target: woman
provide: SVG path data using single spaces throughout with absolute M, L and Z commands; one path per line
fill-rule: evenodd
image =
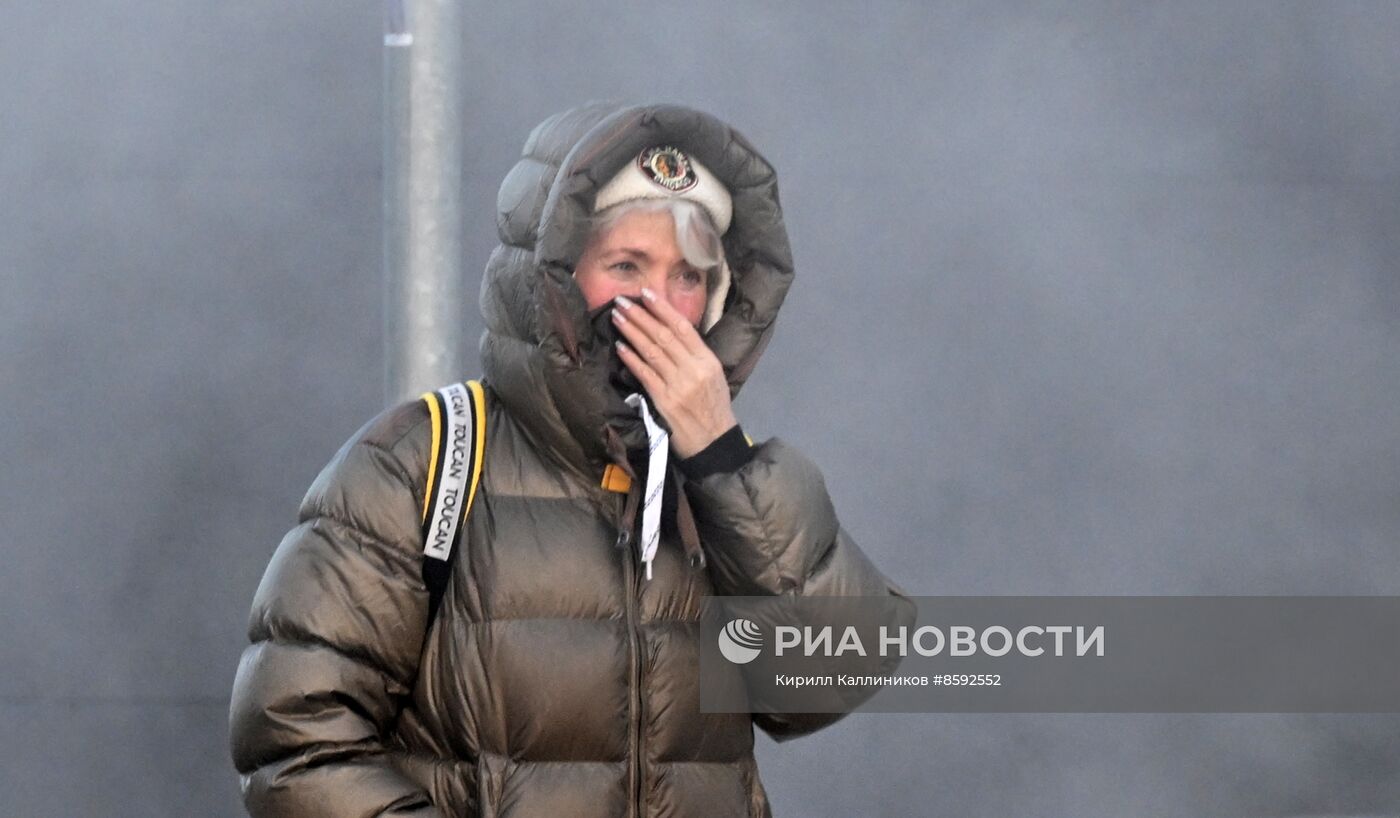
M 487 412 L 484 470 L 449 582 L 433 617 L 420 573 L 423 545 L 419 522 L 431 443 L 427 409 L 418 401 L 388 410 L 351 438 L 317 479 L 259 586 L 231 707 L 232 749 L 252 816 L 482 815 L 529 817 L 771 815 L 752 755 L 754 723 L 780 741 L 812 732 L 840 715 L 700 713 L 697 673 L 700 602 L 710 595 L 903 596 L 840 529 L 817 468 L 777 438 L 749 447 L 729 405 L 763 351 L 793 272 L 772 168 L 735 131 L 707 114 L 672 106 L 618 108 L 595 105 L 556 115 L 534 130 L 497 199 L 501 243 L 489 261 L 480 299 L 488 328 L 481 344 Z

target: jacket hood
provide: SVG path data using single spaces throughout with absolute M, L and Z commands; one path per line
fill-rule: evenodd
M 491 256 L 482 284 L 481 306 L 486 328 L 480 347 L 485 377 L 537 444 L 563 465 L 595 481 L 604 466 L 646 446 L 646 434 L 638 416 L 609 381 L 616 367 L 611 334 L 590 313 L 571 275 L 587 238 L 597 190 L 647 146 L 672 145 L 700 160 L 729 189 L 733 202 L 732 224 L 722 240 L 733 278 L 724 313 L 704 337 L 723 366 L 732 395 L 738 395 L 772 334 L 776 317 L 794 274 L 773 168 L 737 131 L 711 115 L 681 106 L 592 104 L 551 116 L 532 131 L 517 162 L 501 185 L 496 209 L 500 244 Z

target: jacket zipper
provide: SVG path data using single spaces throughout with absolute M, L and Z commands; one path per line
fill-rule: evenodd
M 629 649 L 631 697 L 630 741 L 632 746 L 632 755 L 629 773 L 632 792 L 632 813 L 635 818 L 642 818 L 643 769 L 643 732 L 642 727 L 641 658 L 642 646 L 638 622 L 636 592 L 635 586 L 637 570 L 635 559 L 636 550 L 632 544 L 633 532 L 622 528 L 621 509 L 619 505 L 618 510 L 618 545 L 623 552 L 627 622 L 630 650 Z

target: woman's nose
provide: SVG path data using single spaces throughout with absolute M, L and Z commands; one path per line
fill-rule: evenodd
M 650 289 L 657 292 L 657 283 L 649 276 L 644 276 L 626 283 L 618 290 L 618 294 L 624 296 L 637 303 L 641 303 L 642 299 L 642 289 Z

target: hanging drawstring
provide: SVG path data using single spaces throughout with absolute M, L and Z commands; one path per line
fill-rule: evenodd
M 635 524 L 640 495 L 640 483 L 635 472 L 628 459 L 625 446 L 616 432 L 611 426 L 606 426 L 605 443 L 612 461 L 628 477 L 628 487 L 622 516 L 619 526 L 617 546 L 621 548 L 629 546 L 631 533 Z
M 640 504 L 641 490 L 641 485 L 639 481 L 633 479 L 626 494 L 618 543 L 620 547 L 626 547 L 630 545 L 630 538 L 635 526 L 637 512 Z
M 693 512 L 684 489 L 682 477 L 675 464 L 669 461 L 669 433 L 655 421 L 644 395 L 634 393 L 626 398 L 627 404 L 637 409 L 642 418 L 648 434 L 648 462 L 644 489 L 626 455 L 624 444 L 610 425 L 606 430 L 605 443 L 613 460 L 630 478 L 619 534 L 619 545 L 626 545 L 635 524 L 638 507 L 642 508 L 642 530 L 639 543 L 647 581 L 652 578 L 652 563 L 660 541 L 660 521 L 665 483 L 671 481 L 676 500 L 676 527 L 690 565 L 702 569 L 706 564 Z
M 706 563 L 693 513 L 684 490 L 683 481 L 678 470 L 673 467 L 669 475 L 674 487 L 677 506 L 676 515 L 677 528 L 691 566 L 695 568 L 703 568 Z

